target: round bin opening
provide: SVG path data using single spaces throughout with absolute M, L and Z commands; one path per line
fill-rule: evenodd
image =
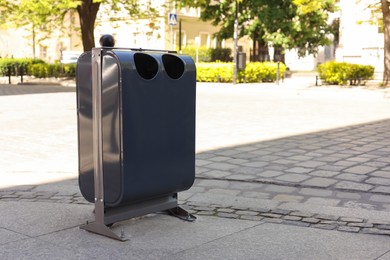
M 138 53 L 134 54 L 134 60 L 136 69 L 140 76 L 145 79 L 151 79 L 155 77 L 158 71 L 158 64 L 156 60 L 151 56 L 147 54 L 141 53 Z
M 177 79 L 181 77 L 183 75 L 184 71 L 184 64 L 182 60 L 178 57 L 173 55 L 165 54 L 162 57 L 162 59 L 165 70 L 169 77 L 170 77 L 173 79 Z

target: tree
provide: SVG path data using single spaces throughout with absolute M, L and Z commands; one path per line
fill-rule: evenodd
M 384 64 L 383 81 L 383 85 L 385 86 L 389 86 L 390 82 L 390 30 L 390 5 L 389 1 L 385 0 L 381 0 L 381 9 L 383 18 L 384 30 Z
M 390 1 L 386 0 L 372 0 L 368 2 L 367 8 L 371 9 L 372 13 L 371 21 L 368 22 L 372 23 L 374 19 L 375 21 L 380 20 L 382 27 L 383 25 L 384 41 L 384 67 L 382 85 L 385 86 L 390 86 Z M 357 0 L 358 4 L 361 0 Z M 382 19 L 377 19 L 380 17 Z
M 64 29 L 63 22 L 65 15 L 72 10 L 76 10 L 79 16 L 82 42 L 84 51 L 89 51 L 95 46 L 94 35 L 94 31 L 96 18 L 101 6 L 106 5 L 108 14 L 113 21 L 120 12 L 120 17 L 130 17 L 135 19 L 155 17 L 157 15 L 157 10 L 151 6 L 150 0 L 145 4 L 140 3 L 143 1 L 133 0 L 20 0 L 18 1 L 0 0 L 0 12 L 4 14 L 0 16 L 0 23 L 2 24 L 6 22 L 11 23 L 15 26 L 19 27 L 24 26 L 31 25 L 33 33 L 37 29 L 41 32 L 49 34 L 55 30 Z
M 237 0 L 239 4 L 239 13 L 240 37 L 247 35 L 253 40 L 254 44 L 253 49 L 259 49 L 261 54 L 268 53 L 268 43 L 272 43 L 276 50 L 297 48 L 299 56 L 303 56 L 308 53 L 312 54 L 316 53 L 319 46 L 326 45 L 330 43 L 328 36 L 331 32 L 331 28 L 328 24 L 328 13 L 336 10 L 335 0 Z M 215 35 L 219 39 L 224 39 L 231 38 L 233 34 L 234 13 L 235 9 L 234 1 L 226 0 L 220 0 L 216 6 L 215 1 L 205 0 L 184 0 L 180 3 L 187 5 L 197 6 L 202 7 L 201 20 L 212 21 L 213 24 L 221 27 L 220 31 Z

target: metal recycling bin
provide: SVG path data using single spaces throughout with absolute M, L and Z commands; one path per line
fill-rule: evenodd
M 76 72 L 78 125 L 79 169 L 79 184 L 82 195 L 90 202 L 95 202 L 94 167 L 92 149 L 96 142 L 93 135 L 95 125 L 93 123 L 92 74 L 93 66 L 99 66 L 101 73 L 96 80 L 101 84 L 101 106 L 101 140 L 104 192 L 104 208 L 114 208 L 129 205 L 141 205 L 153 201 L 157 204 L 161 201 L 171 200 L 166 207 L 177 205 L 177 193 L 189 189 L 193 184 L 195 177 L 195 116 L 196 70 L 195 65 L 191 57 L 163 51 L 149 51 L 119 48 L 100 48 L 98 64 L 94 62 L 94 52 L 86 52 L 79 57 Z M 131 214 L 139 216 L 143 212 Z M 110 224 L 115 221 L 105 221 Z M 157 205 L 154 209 L 162 208 Z

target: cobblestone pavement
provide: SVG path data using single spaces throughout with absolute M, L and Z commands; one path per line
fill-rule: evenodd
M 385 90 L 322 88 L 311 88 L 306 82 L 286 81 L 283 86 L 267 85 L 246 85 L 240 86 L 199 84 L 198 88 L 196 181 L 192 189 L 179 194 L 181 204 L 195 214 L 269 222 L 342 231 L 390 235 L 390 137 L 390 101 Z M 63 93 L 71 88 L 46 87 L 47 91 L 35 85 L 26 90 L 26 86 L 0 86 L 0 102 L 3 108 L 0 112 L 1 130 L 0 143 L 2 150 L 0 174 L 5 177 L 0 186 L 0 201 L 43 201 L 57 203 L 89 204 L 80 195 L 77 184 L 77 162 L 75 93 Z M 19 95 L 37 92 L 47 92 L 39 95 Z

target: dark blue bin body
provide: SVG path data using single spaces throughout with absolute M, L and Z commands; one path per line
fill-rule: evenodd
M 102 50 L 101 66 L 102 100 L 102 134 L 104 197 L 105 207 L 114 207 L 131 204 L 172 195 L 190 188 L 195 180 L 195 117 L 196 71 L 194 61 L 189 56 L 160 52 L 152 52 L 132 51 L 124 49 Z M 79 184 L 82 195 L 90 202 L 94 202 L 94 182 L 92 149 L 94 141 L 93 136 L 92 112 L 91 53 L 87 52 L 79 58 L 76 71 L 78 115 L 79 171 Z

